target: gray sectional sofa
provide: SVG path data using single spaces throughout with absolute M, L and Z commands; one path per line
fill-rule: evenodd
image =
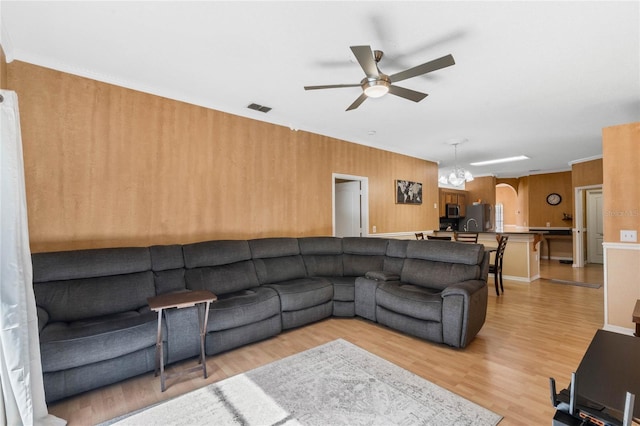
M 285 330 L 302 326 L 331 316 L 346 317 L 358 316 L 424 339 L 458 348 L 464 348 L 479 331 L 485 320 L 487 301 L 488 256 L 482 245 L 431 240 L 417 241 L 371 238 L 308 237 L 213 241 L 182 245 L 82 250 L 33 254 L 34 289 L 37 305 L 46 400 L 50 402 L 154 370 L 157 315 L 148 308 L 147 298 L 170 292 L 206 289 L 216 294 L 219 299 L 211 305 L 206 337 L 206 354 L 211 355 L 274 336 Z M 162 330 L 166 364 L 200 355 L 196 308 L 166 310 Z

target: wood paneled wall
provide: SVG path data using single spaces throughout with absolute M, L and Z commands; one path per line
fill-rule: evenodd
M 604 234 L 605 242 L 620 242 L 620 230 L 624 229 L 640 231 L 640 122 L 625 125 L 610 127 L 603 129 L 603 158 L 604 180 L 603 188 L 604 204 Z
M 545 227 L 548 222 L 551 227 L 572 227 L 572 221 L 563 221 L 563 213 L 572 214 L 574 209 L 573 204 L 573 193 L 571 172 L 559 172 L 546 174 L 532 175 L 528 177 L 529 197 L 529 227 Z M 556 206 L 547 205 L 546 199 L 547 195 L 553 192 L 560 194 L 562 198 L 562 202 Z
M 8 63 L 8 86 L 17 92 L 20 100 L 31 245 L 34 252 L 80 248 L 181 243 L 213 239 L 256 238 L 274 236 L 332 235 L 332 172 L 369 177 L 369 223 L 380 233 L 434 229 L 438 227 L 437 167 L 435 163 L 229 114 L 163 98 L 20 62 Z M 423 182 L 423 204 L 419 206 L 394 204 L 396 178 Z
M 496 178 L 492 176 L 485 177 L 480 177 L 476 178 L 472 181 L 465 184 L 465 189 L 468 193 L 468 204 L 472 204 L 472 202 L 477 202 L 479 199 L 483 203 L 494 205 L 496 204 L 496 194 L 495 190 L 496 186 Z
M 574 188 L 579 187 L 595 185 L 603 185 L 603 159 L 598 159 L 572 164 L 572 184 Z
M 624 328 L 633 331 L 632 314 L 636 299 L 640 299 L 640 242 L 632 243 L 620 243 L 620 229 L 640 231 L 640 191 L 637 186 L 640 181 L 640 122 L 603 128 L 603 178 L 604 230 L 605 250 L 604 254 L 605 270 L 606 311 L 605 325 Z

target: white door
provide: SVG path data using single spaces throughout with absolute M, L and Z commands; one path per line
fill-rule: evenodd
M 361 194 L 360 181 L 348 181 L 335 184 L 335 237 L 357 237 L 361 236 Z
M 586 206 L 587 210 L 587 259 L 588 263 L 603 263 L 603 197 L 601 189 L 596 191 L 588 191 L 587 194 Z

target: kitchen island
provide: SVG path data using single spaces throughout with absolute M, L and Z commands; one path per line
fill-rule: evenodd
M 528 283 L 540 278 L 540 240 L 541 242 L 546 231 L 542 231 L 516 230 L 518 231 L 492 232 L 479 232 L 478 243 L 483 245 L 487 248 L 497 248 L 497 242 L 496 236 L 501 233 L 509 236 L 503 260 L 503 278 L 516 281 L 526 282 Z M 434 231 L 429 234 L 440 236 L 449 236 L 453 239 L 453 231 Z M 493 262 L 493 255 L 490 261 Z

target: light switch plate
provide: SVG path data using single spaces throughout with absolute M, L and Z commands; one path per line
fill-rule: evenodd
M 620 230 L 620 241 L 623 242 L 637 242 L 637 231 L 635 230 Z

